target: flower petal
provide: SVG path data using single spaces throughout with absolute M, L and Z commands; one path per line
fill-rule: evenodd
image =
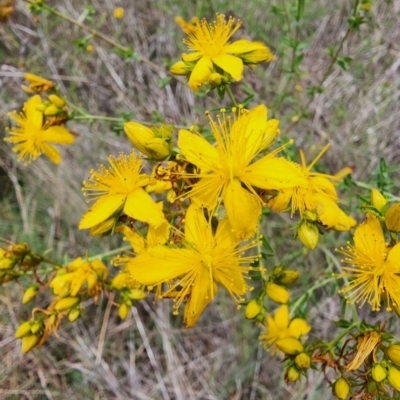
M 238 40 L 228 45 L 224 46 L 224 52 L 231 54 L 236 54 L 234 55 L 241 54 L 251 52 L 256 50 L 260 50 L 266 47 L 262 42 L 253 42 L 243 39 L 242 40 Z
M 397 243 L 389 252 L 387 257 L 387 261 L 397 266 L 397 269 L 399 273 L 400 271 L 400 243 Z M 400 288 L 398 288 L 399 289 L 400 291 Z
M 137 188 L 129 194 L 128 194 L 124 208 L 124 212 L 129 216 L 140 221 L 145 222 L 151 225 L 158 226 L 162 224 L 165 220 L 164 214 L 156 203 L 149 194 L 145 192 L 145 190 L 141 188 Z
M 81 220 L 79 224 L 79 229 L 87 229 L 92 227 L 104 221 L 119 209 L 122 209 L 126 198 L 126 194 L 115 194 L 104 196 L 98 199 L 92 206 L 84 215 Z
M 204 172 L 221 168 L 221 162 L 219 154 L 216 148 L 209 143 L 205 138 L 197 134 L 192 133 L 187 130 L 181 129 L 179 132 L 178 145 L 185 159 L 200 168 Z
M 224 219 L 219 221 L 216 232 L 215 237 L 216 242 L 218 247 L 225 248 L 235 248 L 239 244 L 240 240 L 233 230 L 232 226 L 228 218 L 224 218 Z
M 282 305 L 276 310 L 274 320 L 277 327 L 281 330 L 282 330 L 286 329 L 289 325 L 289 310 L 287 305 Z
M 244 68 L 242 60 L 240 58 L 227 54 L 220 54 L 211 58 L 212 62 L 222 69 L 230 74 L 235 81 L 240 81 L 243 76 L 243 70 Z
M 296 164 L 288 161 L 281 157 L 277 158 L 270 155 L 267 155 L 246 168 L 245 177 L 246 183 L 259 188 L 269 190 L 277 190 L 295 187 L 296 186 L 305 187 L 308 183 L 300 167 Z
M 126 264 L 126 270 L 133 279 L 146 286 L 153 286 L 161 283 L 170 281 L 178 277 L 186 274 L 192 271 L 193 267 L 192 263 L 188 262 L 193 256 L 194 251 L 187 249 L 172 249 L 162 246 L 156 246 L 151 251 L 140 253 Z
M 207 208 L 212 210 L 216 207 L 221 191 L 224 185 L 225 181 L 221 176 L 215 174 L 211 174 L 202 178 L 194 185 L 189 193 L 191 199 L 199 206 Z
M 189 78 L 188 84 L 190 88 L 194 91 L 198 91 L 202 85 L 206 84 L 211 73 L 213 68 L 212 62 L 209 57 L 203 56 L 197 62 Z
M 241 182 L 237 179 L 233 179 L 227 184 L 223 194 L 225 208 L 230 222 L 235 232 L 239 238 L 244 239 L 252 237 L 256 233 L 258 226 L 259 218 L 261 214 L 261 204 L 257 197 L 249 192 L 241 186 Z
M 306 320 L 299 318 L 294 318 L 290 323 L 289 328 L 290 336 L 296 338 L 300 338 L 300 336 L 307 334 L 311 329 L 311 327 L 307 322 Z
M 72 144 L 76 141 L 74 135 L 69 132 L 65 127 L 61 126 L 52 126 L 47 129 L 41 131 L 41 137 L 43 141 L 52 143 L 61 144 Z
M 40 147 L 42 151 L 54 164 L 58 165 L 61 161 L 61 156 L 59 150 L 52 145 L 46 143 L 42 143 L 41 142 Z
M 40 96 L 39 95 L 35 95 L 30 98 L 24 105 L 23 109 L 26 116 L 27 121 L 31 124 L 37 129 L 39 129 L 42 127 L 43 119 L 43 113 L 35 109 L 42 104 L 42 101 Z
M 214 242 L 210 224 L 207 221 L 205 217 L 203 208 L 198 207 L 194 205 L 190 205 L 185 216 L 185 238 L 188 242 L 192 244 L 199 250 L 206 246 L 208 246 Z

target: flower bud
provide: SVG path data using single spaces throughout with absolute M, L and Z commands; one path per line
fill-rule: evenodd
M 289 381 L 293 382 L 297 381 L 300 377 L 300 372 L 293 366 L 292 366 L 288 368 L 286 376 Z
M 383 381 L 386 377 L 387 376 L 387 372 L 385 368 L 380 364 L 379 363 L 373 365 L 371 372 L 372 377 L 375 382 L 379 382 Z
M 5 251 L 2 249 L 0 249 L 0 270 L 7 270 L 13 268 L 16 264 L 16 260 L 7 257 L 3 257 L 1 253 L 1 250 Z
M 386 198 L 383 196 L 381 192 L 375 189 L 373 189 L 371 190 L 370 199 L 371 203 L 373 207 L 374 207 L 379 211 L 381 212 L 384 208 L 386 206 L 387 202 Z
M 31 329 L 30 327 L 31 333 L 35 334 L 39 332 L 42 328 L 42 323 L 38 321 L 35 321 L 31 323 Z
M 366 391 L 368 394 L 372 394 L 376 391 L 377 387 L 377 385 L 375 381 L 373 380 L 368 380 L 367 384 L 366 385 Z
M 25 321 L 18 327 L 15 333 L 15 338 L 19 339 L 31 333 L 31 322 L 29 321 Z
M 186 76 L 184 75 L 189 75 L 192 69 L 190 64 L 184 62 L 184 61 L 180 61 L 176 63 L 170 68 L 171 73 L 172 73 L 175 75 L 181 75 Z
M 157 160 L 163 160 L 170 155 L 170 147 L 169 143 L 165 140 L 161 138 L 155 138 L 146 142 L 146 149 L 147 153 L 144 154 L 150 155 L 148 156 Z
M 56 106 L 61 109 L 65 106 L 65 101 L 58 96 L 54 94 L 52 94 L 48 96 L 48 97 L 51 103 L 52 103 Z
M 312 250 L 316 248 L 319 238 L 319 232 L 318 228 L 316 224 L 312 224 L 305 221 L 302 221 L 298 228 L 297 229 L 297 234 L 302 243 L 308 248 Z
M 76 321 L 80 316 L 81 315 L 81 311 L 79 307 L 71 309 L 68 315 L 68 318 L 71 323 Z
M 22 300 L 22 304 L 25 304 L 29 302 L 36 297 L 37 293 L 38 293 L 38 289 L 37 285 L 33 285 L 29 287 L 28 287 L 26 291 L 24 293 Z
M 261 310 L 261 306 L 257 300 L 256 299 L 252 299 L 247 305 L 245 311 L 245 317 L 248 319 L 253 319 L 259 314 Z
M 56 115 L 61 111 L 56 105 L 52 104 L 45 109 L 44 114 L 46 116 L 52 116 Z
M 222 76 L 218 73 L 214 73 L 216 72 L 212 73 L 211 73 L 209 77 L 209 82 L 210 86 L 214 88 L 220 86 L 222 82 Z
M 391 206 L 390 206 L 385 215 L 385 220 L 386 226 L 389 231 L 396 232 L 400 232 L 400 203 L 396 203 Z
M 121 303 L 118 310 L 118 314 L 121 319 L 124 320 L 126 319 L 129 313 L 129 308 L 127 304 L 125 303 Z
M 79 297 L 67 297 L 60 299 L 56 304 L 55 306 L 55 310 L 60 311 L 65 311 L 71 308 L 79 302 Z
M 387 377 L 389 385 L 393 387 L 395 390 L 400 391 L 400 372 L 397 368 L 390 366 L 389 368 Z
M 275 302 L 280 304 L 284 304 L 288 303 L 290 299 L 290 295 L 288 290 L 282 286 L 276 284 L 271 282 L 268 282 L 265 287 L 266 293 L 269 298 Z
M 112 285 L 115 289 L 120 290 L 126 287 L 127 283 L 129 279 L 129 275 L 128 274 L 124 272 L 120 272 L 114 277 L 112 281 Z
M 22 346 L 21 348 L 23 353 L 25 354 L 32 350 L 38 342 L 39 340 L 39 336 L 34 335 L 30 335 L 22 338 Z
M 130 289 L 130 290 L 128 293 L 128 297 L 132 300 L 143 300 L 147 296 L 145 292 L 143 290 L 137 289 Z
M 303 219 L 308 221 L 311 222 L 316 222 L 318 220 L 318 216 L 316 212 L 315 211 L 305 210 L 305 212 L 303 214 Z
M 300 369 L 309 369 L 311 364 L 311 359 L 309 355 L 305 353 L 299 353 L 295 358 L 295 362 L 296 366 Z
M 299 272 L 296 270 L 284 270 L 281 277 L 279 278 L 279 282 L 286 285 L 290 285 L 295 283 L 298 280 L 299 276 Z
M 389 346 L 386 351 L 386 354 L 391 361 L 396 365 L 400 367 L 400 344 L 393 344 Z
M 281 339 L 279 339 L 276 343 L 277 348 L 284 353 L 290 355 L 294 355 L 303 352 L 304 348 L 300 341 L 297 339 L 289 337 Z
M 343 400 L 347 399 L 348 396 L 350 391 L 350 387 L 347 381 L 342 377 L 340 377 L 335 381 L 334 386 L 334 394 L 338 399 Z
M 155 136 L 154 132 L 149 128 L 143 125 L 136 122 L 128 122 L 124 124 L 124 130 L 129 139 L 136 148 L 143 153 L 147 155 L 145 147 L 146 142 L 154 138 Z

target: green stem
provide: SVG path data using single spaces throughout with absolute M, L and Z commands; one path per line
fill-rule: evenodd
M 304 294 L 300 296 L 294 304 L 290 306 L 291 315 L 292 313 L 293 315 L 295 311 L 304 300 L 306 298 L 310 296 L 314 290 L 318 289 L 326 284 L 336 280 L 336 278 L 332 277 L 331 277 L 324 280 L 318 282 L 307 290 Z
M 73 118 L 72 120 L 90 120 L 88 121 L 97 120 L 101 120 L 115 122 L 121 122 L 125 121 L 121 118 L 115 117 L 99 116 L 91 115 L 87 114 L 87 115 L 78 116 Z M 150 123 L 146 122 L 139 122 L 143 125 L 150 125 Z
M 102 253 L 94 256 L 88 257 L 88 262 L 92 261 L 96 259 L 103 259 L 101 258 L 112 256 L 120 253 L 127 250 L 131 250 L 132 248 L 132 246 L 128 245 L 127 246 L 123 246 L 119 248 Z
M 226 86 L 226 91 L 232 102 L 232 106 L 235 107 L 237 107 L 237 103 L 229 86 Z
M 359 322 L 354 322 L 341 333 L 341 334 L 331 341 L 332 342 L 327 343 L 327 347 L 328 351 L 331 351 L 336 344 L 340 342 L 340 340 L 348 334 L 351 330 L 359 325 Z

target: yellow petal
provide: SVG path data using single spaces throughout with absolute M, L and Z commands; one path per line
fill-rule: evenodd
M 216 242 L 218 247 L 225 248 L 234 248 L 239 244 L 240 240 L 233 230 L 232 226 L 228 218 L 226 218 L 220 221 L 219 221 L 215 237 Z
M 216 174 L 211 174 L 202 178 L 192 188 L 190 194 L 191 199 L 198 205 L 213 210 L 216 206 L 222 189 L 225 183 L 225 179 L 221 176 Z
M 272 120 L 268 120 L 266 124 L 265 129 L 263 140 L 261 145 L 261 149 L 265 149 L 270 146 L 273 142 L 276 136 L 279 132 L 279 127 L 280 121 L 277 119 L 270 119 Z
M 163 246 L 155 247 L 152 252 L 147 252 L 141 253 L 127 263 L 126 270 L 134 281 L 135 280 L 146 286 L 153 286 L 163 282 L 168 282 L 191 271 L 193 267 L 189 261 L 193 256 L 194 251 L 187 249 L 170 249 Z
M 156 203 L 151 197 L 145 190 L 141 188 L 137 188 L 127 196 L 126 201 L 124 208 L 124 212 L 129 216 L 140 221 L 145 222 L 151 225 L 158 226 L 162 224 L 165 220 L 163 212 L 159 208 Z
M 185 306 L 184 315 L 184 322 L 188 328 L 193 327 L 197 322 L 200 316 L 204 310 L 207 305 L 213 300 L 217 292 L 217 285 L 213 282 L 210 283 L 209 275 L 206 273 L 200 273 L 196 279 L 196 283 L 197 284 L 193 285 L 191 294 Z
M 301 169 L 297 164 L 290 162 L 283 158 L 278 158 L 270 156 L 266 156 L 246 168 L 245 176 L 246 181 L 251 185 L 262 189 L 271 190 L 275 190 L 291 188 L 298 186 L 302 187 L 307 186 L 308 183 L 303 174 Z
M 182 55 L 182 59 L 184 62 L 188 62 L 188 63 L 197 61 L 198 60 L 202 57 L 202 53 L 200 52 L 194 52 L 190 53 L 183 53 Z
M 236 55 L 246 53 L 264 48 L 266 46 L 261 42 L 252 42 L 247 40 L 241 39 L 243 40 L 238 40 L 228 45 L 224 46 L 224 51 L 227 53 Z
M 84 215 L 81 220 L 79 224 L 79 229 L 87 229 L 92 227 L 104 221 L 119 209 L 122 209 L 126 198 L 126 194 L 116 194 L 112 195 L 107 195 L 100 198 L 95 202 L 92 206 Z
M 332 182 L 330 181 L 326 178 L 317 176 L 318 177 L 312 177 L 311 176 L 310 181 L 312 185 L 316 190 L 326 194 L 336 201 L 338 196 L 337 195 L 336 189 Z
M 384 257 L 386 250 L 385 239 L 381 225 L 378 219 L 374 216 L 370 214 L 367 214 L 367 220 L 357 227 L 354 235 L 354 239 L 355 247 L 361 252 L 370 258 L 376 261 L 376 265 L 379 265 L 384 262 Z
M 46 156 L 55 164 L 58 165 L 61 161 L 61 156 L 59 150 L 52 145 L 46 143 L 42 143 L 41 145 L 41 149 Z
M 220 157 L 217 150 L 207 140 L 201 136 L 182 129 L 179 132 L 178 146 L 186 160 L 192 163 L 198 167 L 204 172 L 207 172 L 211 170 L 215 170 L 221 167 Z
M 275 314 L 274 321 L 277 327 L 281 330 L 282 330 L 286 329 L 289 325 L 289 310 L 287 305 L 282 305 L 276 310 Z
M 397 243 L 389 252 L 387 257 L 387 261 L 397 266 L 397 271 L 400 272 L 400 243 Z
M 240 58 L 227 54 L 219 54 L 219 55 L 212 57 L 212 62 L 222 69 L 230 74 L 235 81 L 240 81 L 243 76 L 243 70 L 244 68 L 242 60 Z
M 117 228 L 117 231 L 123 233 L 124 236 L 124 240 L 128 241 L 129 243 L 132 247 L 135 253 L 139 253 L 145 250 L 145 241 L 143 237 L 137 233 L 132 231 L 128 226 L 122 226 Z
M 210 224 L 206 220 L 204 216 L 204 209 L 194 205 L 190 205 L 185 216 L 185 239 L 190 243 L 194 245 L 197 249 L 201 249 L 205 246 L 207 246 L 214 241 L 212 233 Z
M 289 205 L 289 203 L 293 194 L 293 190 L 288 189 L 280 191 L 277 195 L 268 200 L 267 204 L 270 209 L 277 212 L 282 212 L 286 211 Z
M 24 112 L 26 116 L 26 117 L 35 128 L 38 129 L 42 127 L 43 119 L 43 113 L 39 111 L 35 110 L 42 102 L 40 95 L 36 95 L 32 97 L 25 103 L 24 108 Z
M 248 113 L 242 114 L 238 120 L 232 125 L 231 132 L 232 144 L 236 151 L 238 157 L 242 158 L 244 166 L 245 165 L 249 164 L 252 159 L 259 153 L 263 140 L 266 127 L 267 113 L 267 108 L 263 105 L 259 105 Z
M 289 326 L 289 331 L 291 336 L 295 338 L 299 338 L 301 336 L 306 334 L 311 330 L 311 326 L 308 324 L 306 320 L 300 318 L 296 318 L 291 321 L 291 322 Z
M 211 59 L 209 57 L 203 56 L 199 60 L 196 64 L 189 78 L 188 84 L 190 88 L 194 91 L 198 91 L 203 84 L 207 83 L 209 77 L 212 71 L 213 67 Z
M 257 230 L 258 226 L 259 218 L 261 214 L 261 204 L 257 197 L 249 192 L 241 186 L 241 182 L 237 179 L 233 179 L 227 184 L 223 194 L 225 208 L 229 219 L 235 232 L 239 238 L 244 239 L 252 237 Z
M 52 126 L 45 130 L 41 130 L 42 140 L 47 142 L 59 144 L 72 144 L 75 142 L 75 138 L 65 127 L 61 126 Z

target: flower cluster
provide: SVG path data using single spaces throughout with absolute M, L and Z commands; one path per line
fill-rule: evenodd
M 29 82 L 29 87 L 25 86 L 22 87 L 25 92 L 34 94 L 24 105 L 22 113 L 15 111 L 11 112 L 9 116 L 17 125 L 8 130 L 9 135 L 4 140 L 14 145 L 12 150 L 18 153 L 18 161 L 22 161 L 26 164 L 30 163 L 43 154 L 47 156 L 54 164 L 59 164 L 61 160 L 61 156 L 59 151 L 53 144 L 69 145 L 75 143 L 75 136 L 67 130 L 64 124 L 68 117 L 65 101 L 54 93 L 50 94 L 44 102 L 42 98 L 38 93 L 46 92 L 54 88 L 54 83 L 32 74 L 25 74 L 25 79 Z

